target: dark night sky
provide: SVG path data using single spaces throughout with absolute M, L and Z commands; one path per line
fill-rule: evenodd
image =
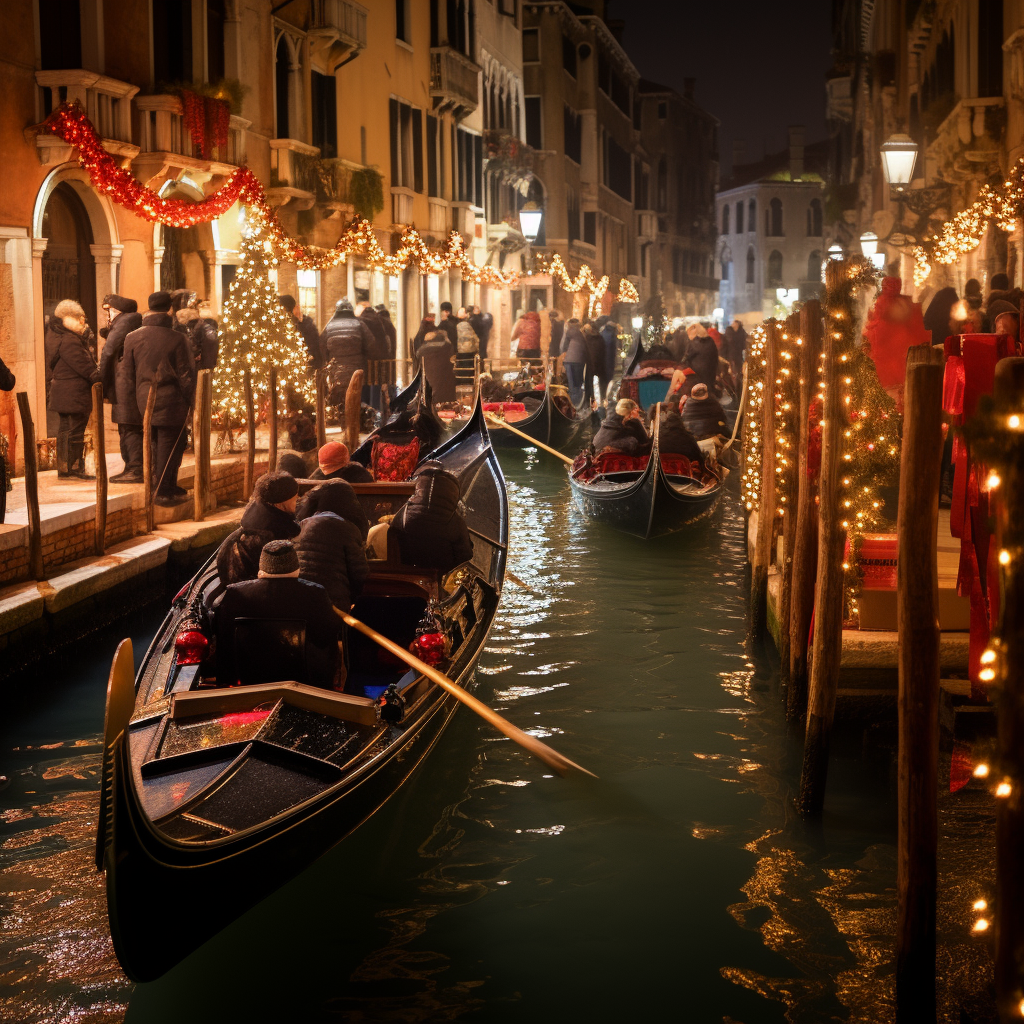
M 720 119 L 720 146 L 723 175 L 730 169 L 733 139 L 745 140 L 748 160 L 785 148 L 789 124 L 805 124 L 808 143 L 825 137 L 825 75 L 830 65 L 831 30 L 829 0 L 785 0 L 778 2 L 743 0 L 608 0 L 607 18 L 625 20 L 624 46 L 643 77 L 672 86 L 682 93 L 684 77 L 696 77 L 696 102 Z

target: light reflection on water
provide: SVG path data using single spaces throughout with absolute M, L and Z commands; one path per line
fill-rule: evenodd
M 891 750 L 838 742 L 825 822 L 810 828 L 794 817 L 790 802 L 799 767 L 799 739 L 786 727 L 776 682 L 742 647 L 745 614 L 744 523 L 734 498 L 707 525 L 688 535 L 647 544 L 593 527 L 573 507 L 563 474 L 533 452 L 504 454 L 513 519 L 510 565 L 534 593 L 510 583 L 478 673 L 480 697 L 600 776 L 600 782 L 559 778 L 462 711 L 420 773 L 355 835 L 160 981 L 131 989 L 120 975 L 106 936 L 102 884 L 91 865 L 105 649 L 91 681 L 92 718 L 30 723 L 33 736 L 85 737 L 88 747 L 11 753 L 15 782 L 1 797 L 0 866 L 5 918 L 0 938 L 0 1017 L 27 1021 L 113 1021 L 137 1022 L 195 1020 L 480 1021 L 876 1021 L 890 1019 L 895 877 Z M 981 805 L 944 811 L 942 1020 L 956 1020 L 953 999 L 980 988 L 987 969 L 983 946 L 966 938 L 963 909 L 977 896 L 979 869 L 960 877 L 987 837 Z

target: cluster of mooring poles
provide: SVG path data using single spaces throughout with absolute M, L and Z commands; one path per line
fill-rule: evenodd
M 757 514 L 751 569 L 751 639 L 763 643 L 769 634 L 769 576 L 773 561 L 779 577 L 776 635 L 790 721 L 805 721 L 805 747 L 796 808 L 807 818 L 820 817 L 825 805 L 828 762 L 841 663 L 849 514 L 844 488 L 850 464 L 850 413 L 843 386 L 861 339 L 855 336 L 857 299 L 875 279 L 861 260 L 831 260 L 827 263 L 824 305 L 812 300 L 786 321 L 768 320 L 751 337 L 747 368 L 752 401 L 746 429 L 747 507 Z M 897 1020 L 935 1020 L 940 644 L 937 560 L 938 503 L 943 442 L 943 351 L 923 344 L 909 348 L 907 356 L 897 522 L 898 726 L 898 835 L 896 969 Z M 964 431 L 973 453 L 999 481 L 996 532 L 1002 601 L 1001 621 L 983 658 L 998 719 L 998 758 L 988 769 L 996 804 L 996 904 L 984 910 L 992 927 L 1000 1020 L 1024 1019 L 1024 573 L 1024 356 L 998 362 L 994 395 Z M 817 483 L 812 468 L 821 452 Z

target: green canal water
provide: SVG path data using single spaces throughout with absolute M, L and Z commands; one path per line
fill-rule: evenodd
M 586 522 L 573 505 L 564 473 L 533 453 L 502 453 L 512 512 L 511 566 L 537 593 L 509 585 L 477 677 L 478 696 L 600 777 L 562 779 L 461 710 L 423 769 L 354 835 L 156 983 L 132 987 L 120 973 L 110 945 L 102 880 L 92 866 L 105 677 L 119 633 L 95 637 L 48 670 L 17 680 L 18 699 L 0 723 L 0 771 L 12 780 L 0 796 L 0 1019 L 24 1022 L 250 1022 L 262 1021 L 429 1022 L 690 1022 L 875 1021 L 891 1019 L 895 865 L 895 760 L 884 730 L 851 729 L 835 743 L 824 822 L 806 826 L 790 809 L 800 760 L 800 736 L 785 724 L 779 685 L 768 664 L 744 649 L 747 588 L 742 510 L 733 492 L 708 524 L 662 542 L 639 542 Z M 139 649 L 157 627 L 161 608 L 124 623 Z M 154 925 L 176 909 L 151 892 Z M 960 944 L 954 973 L 980 956 Z

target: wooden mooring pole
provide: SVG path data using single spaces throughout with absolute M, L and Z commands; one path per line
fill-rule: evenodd
M 819 501 L 818 553 L 814 605 L 814 627 L 805 740 L 798 808 L 803 815 L 818 815 L 822 811 L 826 785 L 829 753 L 841 657 L 844 590 L 843 556 L 845 537 L 840 507 L 843 443 L 846 416 L 840 379 L 840 351 L 843 345 L 842 332 L 836 329 L 850 311 L 840 298 L 845 292 L 845 261 L 831 259 L 826 265 L 825 358 L 825 391 Z
M 243 482 L 243 498 L 248 501 L 252 493 L 254 482 L 256 438 L 255 406 L 252 386 L 251 369 L 245 369 L 243 376 L 243 389 L 246 413 L 247 448 Z
M 277 370 L 272 366 L 269 371 L 269 410 L 268 414 L 269 432 L 268 473 L 276 472 L 278 451 L 278 414 L 277 407 L 278 403 Z
M 34 580 L 44 580 L 44 569 L 42 551 L 41 522 L 38 493 L 38 478 L 37 453 L 34 426 L 29 404 L 27 392 L 18 392 L 16 397 L 22 424 L 22 431 L 24 458 L 26 499 L 29 539 L 29 568 Z
M 896 986 L 896 1020 L 901 1023 L 935 1019 L 938 752 L 939 740 L 939 646 L 937 552 L 938 495 L 943 440 L 941 431 L 943 370 L 941 351 L 918 345 L 908 352 L 898 511 L 898 582 L 897 586 L 899 743 L 898 750 L 898 824 Z
M 361 413 L 361 396 L 364 378 L 364 372 L 358 368 L 351 377 L 347 388 L 345 400 L 345 442 L 351 452 L 355 450 L 359 442 L 359 433 Z
M 152 420 L 159 381 L 154 381 L 149 388 L 143 423 L 143 452 L 144 504 L 146 532 L 151 534 L 155 527 L 153 492 L 154 478 Z
M 201 369 L 198 374 L 194 408 L 193 434 L 194 440 L 194 484 L 193 488 L 194 510 L 194 521 L 199 522 L 203 521 L 209 506 L 212 478 L 211 465 L 212 393 L 212 369 Z
M 101 382 L 97 382 L 92 385 L 92 398 L 94 422 L 94 447 L 96 458 L 96 503 L 95 526 L 95 554 L 101 556 L 105 553 L 105 542 L 107 510 L 108 479 L 105 452 L 105 430 L 103 406 L 103 391 Z
M 808 449 L 810 434 L 810 408 L 815 396 L 822 342 L 822 311 L 818 300 L 810 300 L 800 312 L 800 334 L 803 343 L 799 350 L 799 401 L 797 409 L 797 479 L 796 506 L 786 514 L 795 514 L 795 533 L 793 542 L 792 585 L 789 624 L 790 643 L 789 680 L 787 691 L 787 718 L 792 721 L 801 719 L 806 708 L 807 692 L 808 643 L 817 563 L 817 510 L 815 504 L 815 484 L 808 474 Z
M 776 466 L 775 425 L 775 383 L 778 365 L 778 342 L 780 330 L 776 321 L 767 321 L 766 328 L 764 386 L 761 411 L 761 472 L 757 526 L 751 578 L 750 635 L 754 643 L 763 641 L 767 631 L 768 573 L 771 560 L 771 548 L 775 522 L 775 470 Z
M 778 503 L 781 513 L 782 560 L 778 565 L 779 579 L 779 597 L 777 613 L 779 660 L 783 677 L 788 676 L 790 660 L 790 627 L 793 580 L 793 552 L 797 523 L 795 494 L 791 491 L 787 501 Z M 795 435 L 798 403 L 792 400 L 798 384 L 799 360 L 793 365 L 792 353 L 799 350 L 796 342 L 800 328 L 800 314 L 793 314 L 785 321 L 784 330 L 779 333 L 785 336 L 787 353 L 790 357 L 778 366 L 779 378 L 780 408 L 775 423 L 791 438 Z M 795 481 L 796 470 L 795 451 L 789 450 L 788 478 Z

